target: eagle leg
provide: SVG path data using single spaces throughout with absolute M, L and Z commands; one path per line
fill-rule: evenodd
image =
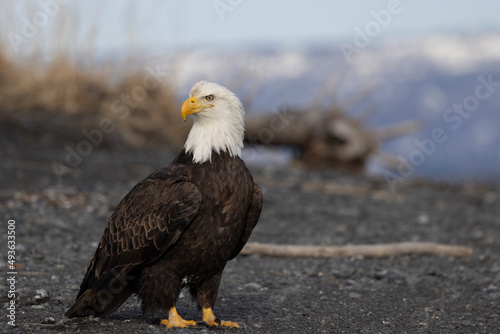
M 219 326 L 234 327 L 239 328 L 238 323 L 229 321 L 223 321 L 215 317 L 212 310 L 216 300 L 220 283 L 223 267 L 219 272 L 202 282 L 191 291 L 197 296 L 199 305 L 203 311 L 202 322 L 210 326 Z
M 184 328 L 190 326 L 196 326 L 196 325 L 195 321 L 191 320 L 186 320 L 181 317 L 177 312 L 176 308 L 172 307 L 169 311 L 169 316 L 167 321 L 167 319 L 161 320 L 161 324 L 165 325 L 168 329 L 175 327 L 178 328 Z
M 217 318 L 215 316 L 213 313 L 212 308 L 204 308 L 202 309 L 203 313 L 202 321 L 209 325 L 210 326 L 222 326 L 239 328 L 239 326 L 237 322 L 228 321 L 224 321 Z

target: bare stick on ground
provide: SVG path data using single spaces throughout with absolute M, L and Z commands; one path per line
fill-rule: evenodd
M 465 257 L 473 255 L 473 250 L 468 247 L 427 242 L 406 242 L 385 244 L 369 245 L 322 246 L 300 245 L 288 245 L 266 244 L 255 242 L 251 243 L 247 243 L 241 253 L 244 254 L 257 254 L 281 257 L 313 257 L 320 258 L 343 257 L 355 256 L 374 257 L 383 257 L 413 254 L 444 255 L 454 257 Z

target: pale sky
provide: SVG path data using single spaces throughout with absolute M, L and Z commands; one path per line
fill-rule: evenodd
M 187 48 L 192 49 L 204 47 L 251 47 L 255 45 L 294 46 L 310 43 L 327 45 L 341 41 L 352 42 L 356 29 L 365 30 L 372 24 L 379 25 L 380 31 L 375 31 L 377 40 L 390 38 L 452 31 L 476 33 L 486 31 L 500 32 L 500 1 L 429 0 L 349 1 L 320 0 L 311 2 L 284 0 L 265 1 L 261 0 L 227 0 L 199 1 L 191 0 L 157 1 L 75 1 L 69 0 L 68 5 L 61 0 L 29 1 L 18 1 L 0 0 L 2 7 L 0 28 L 3 39 L 8 39 L 8 33 L 22 36 L 26 29 L 26 21 L 37 25 L 39 32 L 33 37 L 27 38 L 28 42 L 19 44 L 18 49 L 25 53 L 33 46 L 51 49 L 55 44 L 64 48 L 84 49 L 89 45 L 100 50 L 131 51 L 141 53 L 156 53 Z M 384 20 L 383 24 L 376 22 L 376 14 Z M 43 7 L 41 3 L 52 3 L 52 7 Z M 390 13 L 389 17 L 383 15 Z

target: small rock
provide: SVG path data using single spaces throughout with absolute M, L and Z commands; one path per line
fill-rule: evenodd
M 491 293 L 488 295 L 490 299 L 494 300 L 496 299 L 500 299 L 500 292 L 493 292 L 495 293 Z
M 379 270 L 376 270 L 373 274 L 373 276 L 377 279 L 381 279 L 386 277 L 388 272 L 387 270 L 383 269 Z
M 358 283 L 354 280 L 352 279 L 348 279 L 345 281 L 345 285 L 348 286 L 353 286 L 357 284 Z
M 350 293 L 349 294 L 349 298 L 356 299 L 358 299 L 362 297 L 362 295 L 358 293 L 352 292 Z
M 353 271 L 348 269 L 349 270 L 335 270 L 333 271 L 333 275 L 337 278 L 345 279 L 346 278 L 352 277 L 353 273 Z
M 497 291 L 498 289 L 498 287 L 493 284 L 488 284 L 490 285 L 486 288 L 482 290 L 489 291 Z
M 246 288 L 260 289 L 262 286 L 259 284 L 255 282 L 250 282 L 252 283 L 248 283 L 243 286 Z
M 34 302 L 41 304 L 46 303 L 50 299 L 49 295 L 45 290 L 41 289 L 39 290 L 37 290 L 36 293 L 37 294 L 34 298 Z
M 42 324 L 55 324 L 56 322 L 56 320 L 52 317 L 47 317 L 43 322 L 42 320 Z
M 44 305 L 32 305 L 31 308 L 34 309 L 44 309 Z
M 68 322 L 68 319 L 61 319 L 63 320 L 59 320 L 56 325 L 56 326 L 61 327 L 67 327 L 66 323 Z
M 430 218 L 428 214 L 424 212 L 420 213 L 417 219 L 418 223 L 424 225 L 428 223 L 429 223 Z

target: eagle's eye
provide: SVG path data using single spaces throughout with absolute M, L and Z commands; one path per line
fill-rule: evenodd
M 213 101 L 214 100 L 214 96 L 213 95 L 209 95 L 204 98 L 208 101 Z

